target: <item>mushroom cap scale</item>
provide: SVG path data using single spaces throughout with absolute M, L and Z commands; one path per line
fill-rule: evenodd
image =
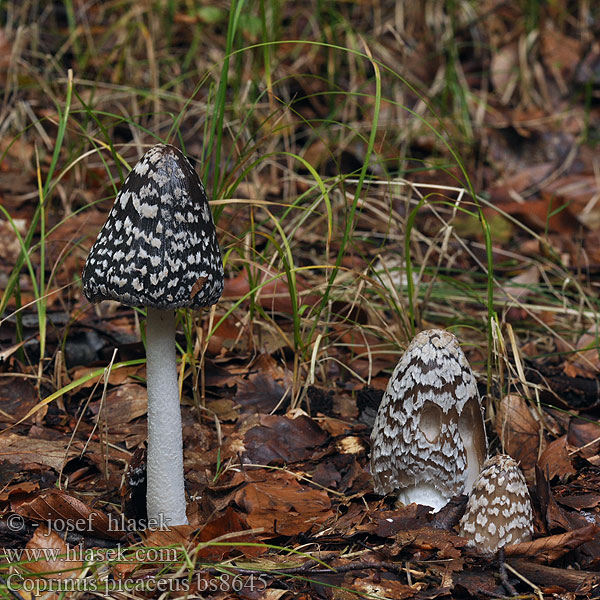
M 468 545 L 473 546 L 482 552 L 492 553 L 504 546 L 530 540 L 533 532 L 531 500 L 524 477 L 516 461 L 507 455 L 497 455 L 487 460 L 473 486 L 464 515 L 459 524 L 460 535 L 469 539 Z
M 223 289 L 223 265 L 214 225 L 204 186 L 191 164 L 176 147 L 160 144 L 147 151 L 130 172 L 116 198 L 113 207 L 88 256 L 82 276 L 84 294 L 93 303 L 109 298 L 131 306 L 149 306 L 163 310 L 187 307 L 195 308 L 217 303 Z
M 455 337 L 447 331 L 434 329 L 424 331 L 415 336 L 393 372 L 379 408 L 372 434 L 371 470 L 375 492 L 382 495 L 394 492 L 403 503 L 415 502 L 428 505 L 438 511 L 454 495 L 469 491 L 487 455 L 487 442 L 483 421 L 481 404 L 474 375 Z

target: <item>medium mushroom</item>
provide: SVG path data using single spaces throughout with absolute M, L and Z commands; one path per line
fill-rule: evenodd
M 187 524 L 184 483 L 181 416 L 178 386 L 175 339 L 175 309 L 183 307 L 199 308 L 216 303 L 221 295 L 224 283 L 223 265 L 214 225 L 204 186 L 191 164 L 176 147 L 160 144 L 151 148 L 132 169 L 117 196 L 112 209 L 89 254 L 83 272 L 83 292 L 91 303 L 111 299 L 130 306 L 147 308 L 146 323 L 148 418 L 147 489 L 147 509 L 149 522 L 170 525 Z
M 430 506 L 437 512 L 455 495 L 469 492 L 487 456 L 487 441 L 483 420 L 481 403 L 473 373 L 454 335 L 444 330 L 433 329 L 421 332 L 412 341 L 393 372 L 379 408 L 371 436 L 371 472 L 376 493 L 383 495 L 395 492 L 399 501 L 406 504 L 414 502 Z
M 516 461 L 507 455 L 497 455 L 487 460 L 474 484 L 467 503 L 466 511 L 459 524 L 460 535 L 469 539 L 468 545 L 484 553 L 494 553 L 503 546 L 531 540 L 533 532 L 531 500 L 524 477 Z

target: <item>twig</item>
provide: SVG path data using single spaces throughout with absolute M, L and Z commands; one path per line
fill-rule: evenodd
M 502 585 L 511 596 L 517 596 L 518 594 L 515 587 L 510 583 L 507 572 L 505 560 L 505 555 L 504 548 L 500 548 L 498 552 L 499 570 Z
M 246 575 L 254 575 L 258 573 L 275 576 L 280 575 L 306 574 L 317 575 L 323 574 L 327 575 L 343 573 L 356 570 L 373 569 L 386 569 L 397 574 L 404 574 L 404 568 L 392 562 L 384 561 L 371 562 L 369 561 L 361 561 L 333 567 L 326 569 L 312 569 L 312 567 L 318 564 L 322 564 L 323 561 L 309 560 L 301 566 L 272 570 L 265 570 L 241 568 L 232 565 L 228 567 L 236 570 L 239 574 Z M 212 567 L 206 570 L 211 574 L 221 573 L 221 571 Z

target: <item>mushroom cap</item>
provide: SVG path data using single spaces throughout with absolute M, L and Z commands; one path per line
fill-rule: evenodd
M 131 306 L 150 306 L 158 309 L 167 310 L 186 306 L 195 308 L 216 303 L 223 292 L 224 278 L 222 260 L 211 212 L 204 187 L 197 173 L 181 151 L 170 145 L 159 144 L 147 151 L 130 172 L 116 198 L 112 209 L 87 258 L 82 276 L 84 295 L 93 303 L 109 298 Z
M 395 492 L 401 502 L 425 504 L 439 510 L 452 496 L 469 491 L 487 455 L 487 441 L 483 420 L 481 403 L 473 373 L 455 336 L 445 330 L 433 329 L 421 332 L 413 339 L 392 374 L 378 411 L 371 437 L 371 469 L 375 492 L 382 495 Z
M 530 540 L 533 533 L 531 502 L 525 479 L 516 461 L 507 455 L 497 455 L 487 460 L 474 484 L 467 504 L 466 511 L 459 524 L 460 535 L 469 539 L 468 545 L 473 546 L 483 553 L 493 553 L 503 546 Z

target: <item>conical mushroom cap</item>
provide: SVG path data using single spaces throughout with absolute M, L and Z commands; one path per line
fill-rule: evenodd
M 378 411 L 371 437 L 371 470 L 376 494 L 395 493 L 402 503 L 415 502 L 431 506 L 438 511 L 452 496 L 468 492 L 487 456 L 487 443 L 480 400 L 474 375 L 455 336 L 444 330 L 433 329 L 421 332 L 413 339 L 392 374 Z
M 148 306 L 165 310 L 186 306 L 195 308 L 216 303 L 220 297 L 223 289 L 223 265 L 212 216 L 204 187 L 192 165 L 178 149 L 169 145 L 159 144 L 150 149 L 132 169 L 117 196 L 113 207 L 88 256 L 83 273 L 83 292 L 90 302 L 112 299 L 131 306 Z
M 504 546 L 530 540 L 533 532 L 531 500 L 524 477 L 516 461 L 507 455 L 497 455 L 487 460 L 474 484 L 467 504 L 466 511 L 459 524 L 460 535 L 469 539 L 469 544 L 484 553 L 492 553 Z

